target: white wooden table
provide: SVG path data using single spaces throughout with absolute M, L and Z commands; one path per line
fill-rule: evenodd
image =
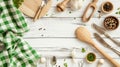
M 35 22 L 32 21 L 32 19 L 28 18 L 28 25 L 30 26 L 30 30 L 29 32 L 25 34 L 24 39 L 33 47 L 37 50 L 39 54 L 47 58 L 47 62 L 44 64 L 39 64 L 38 67 L 52 67 L 50 63 L 50 58 L 54 56 L 58 57 L 57 58 L 57 63 L 55 67 L 64 67 L 64 65 L 62 64 L 67 63 L 68 65 L 68 67 L 79 67 L 78 64 L 78 62 L 82 60 L 84 61 L 84 66 L 82 67 L 96 67 L 97 64 L 99 59 L 103 58 L 104 60 L 104 57 L 98 53 L 95 49 L 80 41 L 76 39 L 75 34 L 74 34 L 77 27 L 82 26 L 84 26 L 89 29 L 92 34 L 95 32 L 96 32 L 91 26 L 92 23 L 95 23 L 101 26 L 103 26 L 103 21 L 106 16 L 112 15 L 118 17 L 120 20 L 120 15 L 116 14 L 115 13 L 119 10 L 117 10 L 120 6 L 120 0 L 108 0 L 111 1 L 114 5 L 114 11 L 111 13 L 103 16 L 99 19 L 98 17 L 99 15 L 98 11 L 102 2 L 107 1 L 105 0 L 99 0 L 97 4 L 98 8 L 94 16 L 89 22 L 85 23 L 81 21 L 81 17 L 88 3 L 89 3 L 93 0 L 84 0 L 83 5 L 83 6 L 80 10 L 76 11 L 70 11 L 69 7 L 63 12 L 62 13 L 58 13 L 56 10 L 56 4 L 63 0 L 53 0 L 53 4 L 51 9 L 49 11 L 44 17 L 40 19 Z M 101 48 L 105 51 L 113 58 L 119 62 L 120 62 L 120 57 L 117 55 L 112 51 L 107 48 L 103 47 L 100 43 L 96 41 L 93 35 L 92 36 L 93 40 L 95 40 L 95 41 L 99 46 Z M 94 63 L 90 64 L 85 61 L 85 57 L 86 55 L 89 51 L 93 52 L 97 55 L 97 59 Z M 112 31 L 108 31 L 109 34 L 115 39 L 120 40 L 120 28 L 116 29 L 118 30 Z M 71 52 L 73 48 L 75 48 L 77 53 L 76 56 L 76 63 L 73 63 L 70 57 L 70 52 Z M 119 50 L 120 50 L 120 48 L 118 47 L 108 39 L 106 37 L 102 36 L 108 43 Z M 112 67 L 111 63 L 109 63 L 105 58 L 105 62 L 102 67 Z M 84 53 L 81 52 L 81 49 L 84 48 L 86 49 L 86 52 Z

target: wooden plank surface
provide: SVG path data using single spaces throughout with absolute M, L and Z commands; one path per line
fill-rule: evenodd
M 108 0 L 111 1 L 114 5 L 114 10 L 112 13 L 105 15 L 100 18 L 98 18 L 99 13 L 97 12 L 100 8 L 101 3 L 107 0 L 99 0 L 97 4 L 98 8 L 99 7 L 94 15 L 94 17 L 87 23 L 83 23 L 81 20 L 82 17 L 81 17 L 85 9 L 84 9 L 87 5 L 88 3 L 92 1 L 93 0 L 84 0 L 83 5 L 83 6 L 80 10 L 72 12 L 69 8 L 68 6 L 66 11 L 65 9 L 65 12 L 61 12 L 61 13 L 56 12 L 56 4 L 62 1 L 63 0 L 54 0 L 51 8 L 48 13 L 44 17 L 40 19 L 35 22 L 33 22 L 31 18 L 26 17 L 28 21 L 28 24 L 30 28 L 30 30 L 29 32 L 25 34 L 24 39 L 34 48 L 35 48 L 38 53 L 43 56 L 47 58 L 47 62 L 44 64 L 42 64 L 38 63 L 38 67 L 52 67 L 50 61 L 52 56 L 56 56 L 57 58 L 57 66 L 53 66 L 56 67 L 58 67 L 60 64 L 60 67 L 64 67 L 64 65 L 62 64 L 67 63 L 68 65 L 68 67 L 81 67 L 78 65 L 78 61 L 79 63 L 82 59 L 84 62 L 84 66 L 82 67 L 96 67 L 97 64 L 99 59 L 103 58 L 104 60 L 104 57 L 98 53 L 95 49 L 82 42 L 77 40 L 74 33 L 77 27 L 82 26 L 84 26 L 89 29 L 92 35 L 93 40 L 97 43 L 97 45 L 110 55 L 113 58 L 119 62 L 120 62 L 120 60 L 119 56 L 109 49 L 105 47 L 104 47 L 98 42 L 96 40 L 93 35 L 96 31 L 92 28 L 91 24 L 94 23 L 95 23 L 98 25 L 103 26 L 103 21 L 107 16 L 112 15 L 118 17 L 120 21 L 120 15 L 116 14 L 115 13 L 119 10 L 117 10 L 120 6 L 120 1 L 118 0 Z M 88 52 L 90 52 L 90 51 L 94 52 L 97 56 L 97 58 L 96 62 L 92 64 L 88 64 L 85 60 L 85 57 Z M 107 33 L 109 33 L 111 37 L 120 41 L 120 26 L 117 30 L 113 31 L 107 31 Z M 75 57 L 76 63 L 73 63 L 70 57 L 70 54 L 73 48 L 75 48 L 77 53 L 77 56 Z M 106 41 L 112 46 L 120 51 L 120 47 L 117 46 L 112 42 L 104 36 L 102 34 L 102 36 L 105 40 Z M 101 67 L 113 67 L 105 58 L 105 62 L 103 66 Z M 81 52 L 82 48 L 85 48 L 86 50 L 86 52 L 84 53 Z M 64 61 L 65 60 L 67 61 Z
M 80 26 L 84 26 L 90 30 L 92 34 L 93 33 L 96 32 L 91 25 L 92 23 L 96 23 L 98 25 L 103 26 L 103 22 L 104 18 L 99 19 L 97 18 L 93 18 L 88 22 L 86 24 L 82 22 L 80 18 L 75 18 L 77 19 L 73 18 L 43 18 L 39 20 L 34 23 L 33 21 L 32 23 L 32 20 L 27 21 L 30 23 L 28 23 L 30 27 L 30 32 L 25 35 L 25 37 L 75 37 L 74 32 L 76 28 Z M 118 34 L 120 31 L 120 26 L 117 30 L 113 31 L 106 31 L 113 37 L 120 37 L 120 34 Z

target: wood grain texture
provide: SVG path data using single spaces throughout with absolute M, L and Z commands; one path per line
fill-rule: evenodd
M 90 30 L 92 34 L 93 33 L 97 31 L 95 30 L 94 29 L 91 25 L 93 23 L 97 23 L 95 24 L 102 26 L 103 28 L 103 22 L 104 18 L 99 19 L 97 18 L 92 18 L 88 23 L 84 24 L 81 20 L 80 18 L 43 18 L 37 21 L 35 22 L 37 23 L 31 22 L 33 21 L 29 19 L 28 23 L 30 27 L 30 32 L 25 35 L 25 37 L 75 37 L 74 32 L 76 28 L 80 26 L 84 26 Z M 118 38 L 117 37 L 119 38 L 120 36 L 119 31 L 120 33 L 120 27 L 119 27 L 114 31 L 107 31 L 110 35 L 110 36 Z M 93 35 L 92 36 L 93 38 Z
M 24 38 L 31 46 L 35 48 L 40 55 L 47 57 L 47 63 L 45 64 L 38 64 L 38 67 L 52 67 L 50 63 L 50 61 L 51 57 L 55 55 L 58 59 L 57 65 L 61 65 L 59 66 L 63 67 L 64 61 L 65 58 L 67 60 L 65 61 L 68 65 L 68 67 L 79 67 L 78 64 L 79 61 L 84 60 L 85 62 L 84 66 L 82 67 L 96 67 L 96 65 L 99 59 L 103 58 L 104 60 L 104 57 L 99 54 L 96 50 L 84 43 L 77 40 L 74 34 L 74 30 L 75 31 L 77 27 L 81 26 L 85 26 L 88 30 L 89 29 L 92 34 L 92 38 L 97 44 L 97 45 L 110 55 L 111 55 L 112 59 L 113 58 L 119 62 L 120 62 L 119 56 L 114 53 L 114 52 L 107 48 L 103 47 L 100 43 L 96 41 L 93 35 L 94 32 L 98 32 L 94 30 L 91 25 L 92 23 L 96 23 L 98 25 L 102 26 L 104 18 L 110 15 L 112 15 L 118 17 L 120 21 L 120 15 L 116 14 L 115 13 L 119 10 L 117 10 L 120 6 L 119 7 L 120 1 L 118 0 L 110 0 L 114 5 L 114 9 L 112 13 L 104 15 L 100 19 L 98 18 L 99 14 L 100 13 L 96 12 L 95 13 L 92 19 L 87 23 L 83 23 L 81 20 L 83 13 L 85 9 L 84 9 L 87 5 L 87 4 L 91 2 L 93 0 L 84 0 L 83 5 L 83 7 L 79 10 L 74 12 L 69 9 L 69 6 L 64 12 L 58 13 L 56 10 L 56 4 L 58 4 L 58 3 L 63 1 L 61 0 L 54 0 L 52 6 L 52 7 L 46 15 L 42 18 L 38 20 L 34 23 L 33 24 L 33 20 L 30 18 L 26 17 L 28 21 L 28 24 L 30 28 L 30 30 L 29 32 L 25 34 Z M 84 59 L 85 55 L 90 51 L 94 52 L 97 56 L 97 59 L 95 63 L 91 64 L 86 63 L 86 62 Z M 113 31 L 107 31 L 107 33 L 109 33 L 111 37 L 120 41 L 120 26 L 117 30 Z M 75 48 L 76 48 L 77 55 L 76 60 L 77 63 L 73 64 L 70 58 L 70 53 L 74 47 Z M 116 45 L 104 36 L 102 34 L 102 36 L 105 40 L 106 41 L 112 46 L 120 51 L 120 48 L 116 46 Z M 105 64 L 101 67 L 113 67 L 105 58 Z M 98 7 L 103 3 L 101 2 L 107 1 L 105 0 L 99 0 L 97 4 Z M 81 49 L 84 48 L 86 49 L 86 52 L 84 53 L 81 52 Z M 97 8 L 97 12 L 100 9 L 100 8 Z
M 26 15 L 30 17 L 34 17 L 37 11 L 38 11 L 38 7 L 39 8 L 42 1 L 40 0 L 25 0 L 21 6 L 20 5 L 19 10 L 25 14 Z

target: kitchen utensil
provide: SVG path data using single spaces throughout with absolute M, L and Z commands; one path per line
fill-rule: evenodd
M 117 67 L 120 67 L 120 64 L 115 60 L 111 58 L 113 57 L 110 56 L 103 50 L 98 46 L 97 46 L 93 40 L 92 40 L 90 32 L 84 27 L 80 27 L 76 29 L 75 33 L 77 38 L 82 41 L 87 43 L 95 48 L 97 49 L 95 50 L 97 50 L 107 59 L 114 65 Z
M 119 21 L 117 17 L 113 16 L 110 16 L 106 17 L 103 23 L 104 23 L 104 27 L 108 30 L 113 30 L 117 29 L 119 25 Z
M 25 0 L 21 6 L 19 7 L 20 11 L 24 13 L 26 15 L 33 18 L 36 16 L 34 15 L 38 15 L 37 19 L 38 18 L 41 18 L 42 17 L 47 13 L 50 8 L 52 4 L 52 0 L 47 0 L 47 2 L 41 9 L 42 0 Z M 38 14 L 36 14 L 37 12 Z M 46 2 L 46 1 L 45 0 L 45 2 Z M 38 12 L 39 10 L 39 13 Z
M 43 17 L 45 14 L 46 16 L 46 14 L 52 5 L 52 0 L 46 0 L 45 2 L 47 3 L 43 6 L 41 11 L 38 17 L 39 18 Z
M 120 56 L 120 52 L 111 46 L 106 42 L 105 42 L 99 34 L 95 33 L 94 34 L 95 38 L 104 46 L 110 49 Z
M 67 5 L 70 0 L 66 0 L 62 1 L 62 2 L 57 4 L 57 11 L 61 12 L 64 11 Z
M 103 34 L 112 41 L 117 45 L 120 46 L 120 42 L 116 40 L 111 38 L 109 35 L 110 34 L 107 34 L 105 29 L 95 24 L 93 24 L 93 28 L 99 32 L 101 34 Z
M 34 19 L 32 20 L 36 21 L 37 20 L 40 13 L 42 9 L 45 4 L 45 2 L 43 0 L 42 3 L 35 15 Z
M 102 12 L 105 13 L 109 13 L 113 11 L 113 4 L 109 1 L 105 1 L 107 2 L 102 3 L 101 8 Z
M 83 14 L 82 21 L 85 22 L 89 21 L 95 12 L 97 8 L 96 3 L 99 1 L 97 0 L 93 0 L 92 3 L 88 4 L 87 8 L 86 8 L 84 13 Z M 88 18 L 87 17 L 86 15 L 88 11 L 91 7 L 92 9 L 93 7 L 92 12 Z
M 34 17 L 39 8 L 41 4 L 42 0 L 24 0 L 24 1 L 20 7 L 19 6 L 20 11 L 24 13 L 26 15 L 30 17 Z
M 102 67 L 100 66 L 104 63 L 104 59 L 100 59 L 98 62 L 97 67 Z

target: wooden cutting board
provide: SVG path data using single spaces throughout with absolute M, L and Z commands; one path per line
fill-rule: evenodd
M 19 7 L 20 11 L 24 13 L 26 15 L 30 17 L 34 17 L 39 8 L 41 4 L 42 0 L 24 0 L 23 4 Z

